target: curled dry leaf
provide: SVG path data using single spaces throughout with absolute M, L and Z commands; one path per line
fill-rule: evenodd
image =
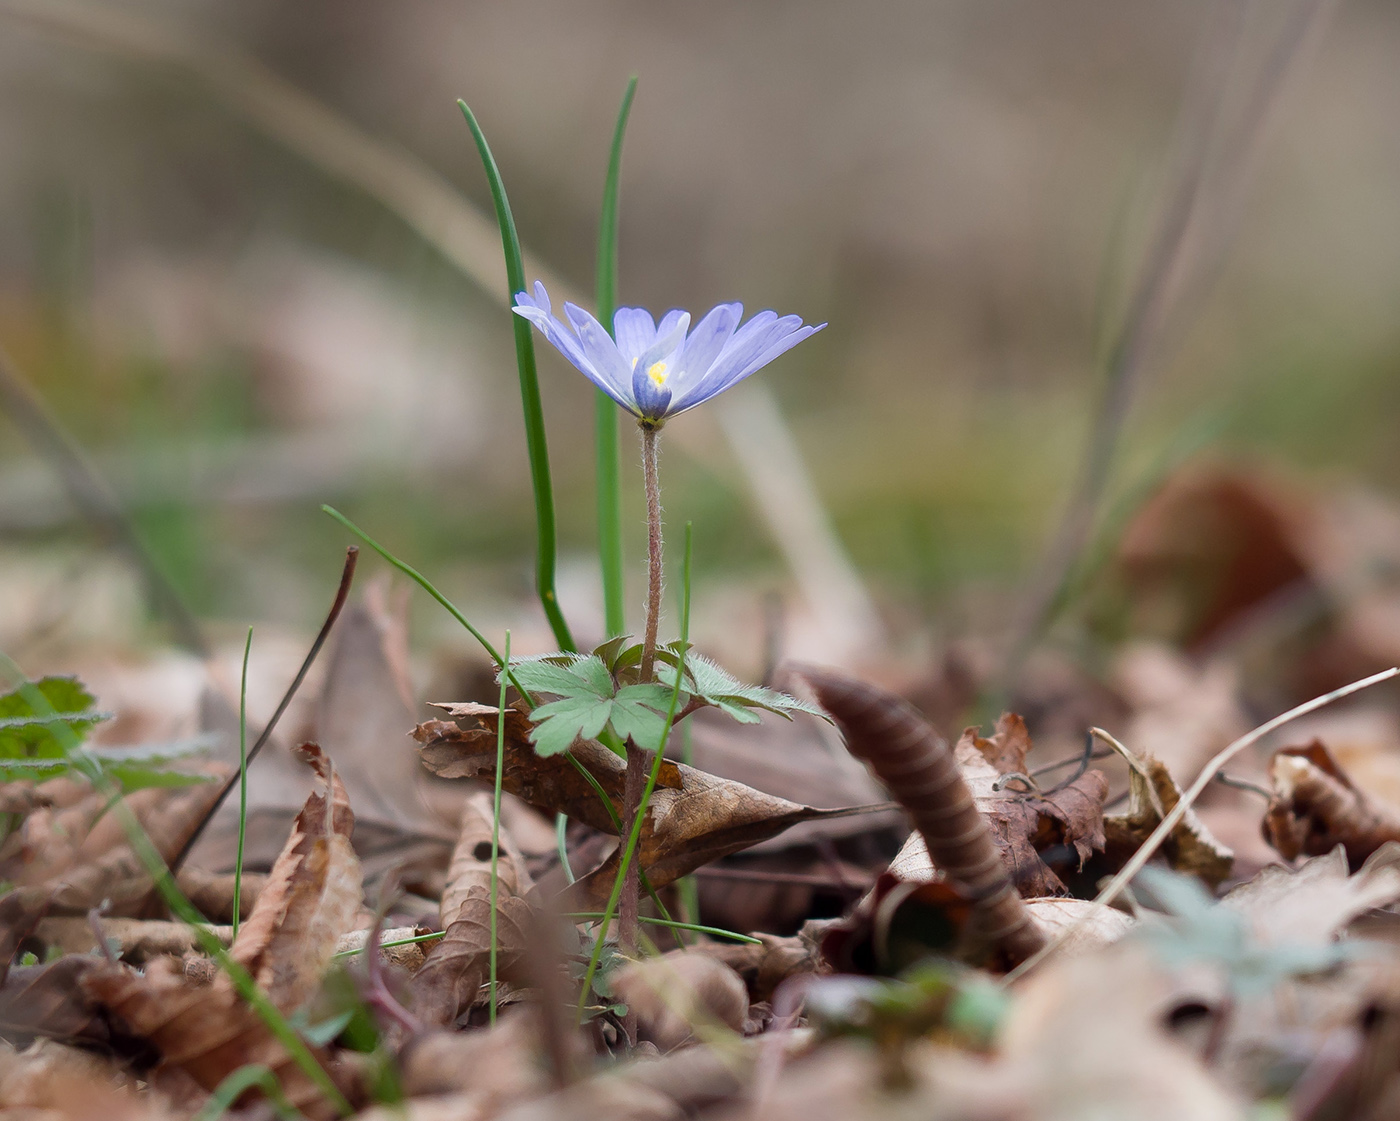
M 472 1007 L 489 975 L 491 897 L 489 886 L 473 885 L 458 910 L 458 917 L 432 947 L 411 983 L 413 1011 L 426 1023 L 436 1026 L 450 1025 L 464 1009 Z M 529 905 L 516 896 L 502 895 L 497 900 L 498 979 L 509 979 L 524 965 L 530 921 Z
M 339 935 L 355 915 L 361 900 L 360 869 L 349 841 L 354 820 L 344 791 L 326 758 L 315 745 L 305 745 L 303 754 L 326 788 L 310 795 L 252 913 L 242 926 L 230 952 L 285 1014 L 300 1008 L 316 990 L 334 952 Z M 319 1088 L 291 1058 L 223 972 L 206 984 L 197 983 L 169 958 L 159 958 L 139 975 L 122 966 L 107 966 L 87 979 L 84 987 L 136 1036 L 151 1041 L 167 1065 L 182 1068 L 207 1090 L 212 1090 L 231 1072 L 251 1062 L 265 1065 L 278 1077 L 289 1100 L 309 1117 L 327 1117 L 333 1110 Z
M 868 806 L 826 810 L 796 804 L 668 760 L 663 762 L 639 841 L 637 861 L 656 890 L 722 856 L 741 851 L 800 822 L 865 813 Z M 528 740 L 529 718 L 517 709 L 507 709 L 503 788 L 541 810 L 560 812 L 613 836 L 618 829 L 593 787 L 563 755 L 539 758 Z M 438 705 L 454 717 L 477 721 L 483 726 L 466 730 L 449 721 L 429 721 L 414 730 L 425 767 L 442 778 L 493 779 L 496 754 L 496 708 L 473 704 Z M 583 741 L 574 745 L 572 755 L 602 788 L 619 819 L 623 813 L 625 762 L 595 741 Z M 619 855 L 616 851 L 606 862 L 579 880 L 572 890 L 572 903 L 583 909 L 600 909 L 612 887 Z
M 1093 852 L 1104 848 L 1103 804 L 1108 785 L 1101 771 L 1089 770 L 1064 785 L 1043 792 L 1032 783 L 1030 791 L 1015 790 L 1007 777 L 1028 775 L 1027 756 L 1033 745 L 1027 728 L 1020 716 L 1007 712 L 998 721 L 993 736 L 984 740 L 973 727 L 966 730 L 953 751 L 977 805 L 990 824 L 999 851 L 1021 895 L 1028 898 L 1067 894 L 1066 887 L 1040 854 L 1053 849 L 1073 851 L 1080 868 Z
M 1129 803 L 1125 814 L 1104 816 L 1103 823 L 1105 840 L 1104 857 L 1109 869 L 1116 871 L 1126 863 L 1180 800 L 1181 791 L 1164 763 L 1150 755 L 1139 756 L 1124 752 L 1129 768 Z M 1214 888 L 1229 877 L 1235 860 L 1232 851 L 1214 838 L 1192 809 L 1188 810 L 1162 846 L 1161 852 L 1174 870 L 1196 875 Z
M 333 957 L 340 934 L 350 926 L 360 906 L 362 891 L 360 865 L 349 840 L 355 823 L 345 790 L 319 746 L 309 743 L 302 748 L 303 756 L 327 788 L 312 793 L 308 798 L 254 908 L 232 945 L 231 956 L 244 966 L 277 1006 L 286 1011 L 300 1007 L 316 990 Z
M 441 897 L 440 916 L 444 930 L 457 919 L 462 906 L 474 886 L 490 887 L 491 877 L 491 861 L 494 813 L 491 796 L 482 791 L 469 797 L 462 807 L 458 839 L 453 851 L 447 874 L 447 885 Z M 498 860 L 498 892 L 523 897 L 533 885 L 523 858 L 515 847 L 507 830 L 502 824 Z
M 1305 746 L 1288 748 L 1275 753 L 1268 768 L 1274 794 L 1264 816 L 1265 837 L 1287 860 L 1330 853 L 1337 845 L 1342 845 L 1352 868 L 1358 868 L 1386 842 L 1400 841 L 1400 808 L 1368 798 L 1350 779 L 1323 744 L 1316 740 Z
M 385 961 L 402 968 L 411 973 L 416 971 L 423 963 L 428 946 L 420 941 L 401 945 L 386 945 L 387 943 L 398 942 L 431 933 L 427 927 L 415 926 L 384 929 L 380 931 L 380 953 Z M 369 942 L 372 930 L 357 930 L 341 935 L 336 944 L 335 951 L 337 955 L 363 951 Z
M 982 815 L 949 747 L 909 704 L 894 694 L 833 672 L 804 666 L 802 674 L 812 686 L 820 703 L 834 716 L 853 755 L 866 761 L 911 815 L 935 863 L 948 875 L 956 895 L 968 901 L 970 910 L 964 938 L 983 941 L 1014 964 L 1032 955 L 1044 944 L 1012 882 L 986 818 Z
M 186 863 L 177 873 L 177 885 L 194 907 L 211 922 L 226 923 L 232 920 L 235 877 L 233 873 L 214 873 Z M 255 907 L 258 896 L 267 880 L 266 874 L 244 870 L 241 878 L 240 915 L 250 915 Z
M 737 972 L 711 955 L 689 950 L 680 950 L 628 963 L 610 977 L 611 992 L 637 1017 L 638 1038 L 652 1042 L 664 1053 L 695 1039 L 727 1031 L 742 1033 L 749 1010 L 747 987 Z

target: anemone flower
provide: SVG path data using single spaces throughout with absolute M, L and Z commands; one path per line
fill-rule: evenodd
M 567 324 L 553 314 L 546 288 L 537 280 L 533 297 L 524 291 L 516 295 L 514 312 L 534 324 L 554 347 L 618 405 L 635 415 L 644 429 L 659 429 L 668 419 L 702 403 L 732 387 L 823 327 L 804 325 L 799 316 L 779 316 L 765 309 L 741 325 L 741 303 L 719 304 L 690 331 L 691 315 L 678 309 L 667 312 L 658 325 L 646 309 L 618 307 L 614 319 L 614 338 L 592 314 L 570 302 L 563 305 Z

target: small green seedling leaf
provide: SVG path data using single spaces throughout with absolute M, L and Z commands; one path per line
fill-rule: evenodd
M 55 732 L 55 725 L 63 724 L 81 741 L 96 723 L 110 718 L 110 714 L 91 711 L 95 700 L 75 677 L 44 677 L 33 684 L 48 703 L 52 712 L 38 712 L 24 695 L 24 688 L 0 696 L 0 759 L 61 758 L 66 754 L 62 740 Z
M 755 710 L 769 711 L 790 720 L 793 712 L 803 712 L 830 721 L 830 717 L 816 706 L 782 693 L 759 686 L 744 683 L 710 660 L 698 655 L 688 653 L 685 659 L 686 677 L 694 698 L 719 709 L 740 723 L 756 723 L 760 719 Z M 677 649 L 658 672 L 662 682 L 675 683 L 675 662 L 680 653 Z

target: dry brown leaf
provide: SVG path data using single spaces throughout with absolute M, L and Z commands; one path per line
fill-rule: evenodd
M 149 1093 L 139 1095 L 123 1073 L 112 1061 L 96 1054 L 48 1040 L 39 1040 L 21 1052 L 0 1045 L 0 1110 L 6 1118 L 18 1118 L 30 1111 L 40 1111 L 62 1121 L 155 1121 L 172 1116 L 160 1098 Z
M 473 1006 L 489 973 L 491 899 L 489 886 L 473 885 L 459 908 L 458 917 L 432 947 L 411 983 L 413 1011 L 425 1022 L 434 1026 L 450 1025 L 462 1011 Z M 497 957 L 498 979 L 510 979 L 524 963 L 530 922 L 530 909 L 523 899 L 504 894 L 497 900 Z
M 72 865 L 84 840 L 105 809 L 105 798 L 90 789 L 87 795 L 72 805 L 43 808 L 30 813 L 0 848 L 0 876 L 9 882 L 24 885 L 41 884 L 68 870 Z
M 1274 792 L 1264 818 L 1265 837 L 1289 861 L 1303 855 L 1318 856 L 1331 852 L 1338 845 L 1343 846 L 1352 868 L 1359 867 L 1386 842 L 1400 841 L 1400 809 L 1367 797 L 1351 780 L 1320 741 L 1315 740 L 1306 746 L 1287 748 L 1275 753 L 1268 768 Z
M 326 789 L 311 793 L 253 911 L 242 926 L 230 952 L 284 1014 L 297 1010 L 318 988 L 342 930 L 349 926 L 361 902 L 360 867 L 348 840 L 354 822 L 346 795 L 324 754 L 314 745 L 306 745 L 302 752 Z M 333 1110 L 316 1084 L 297 1066 L 223 972 L 206 984 L 198 983 L 169 958 L 158 958 L 140 975 L 120 965 L 107 966 L 86 979 L 85 988 L 134 1034 L 151 1042 L 167 1065 L 184 1069 L 200 1086 L 212 1091 L 227 1074 L 251 1062 L 267 1065 L 279 1079 L 289 1100 L 310 1117 L 327 1117 Z
M 797 823 L 862 813 L 863 807 L 825 810 L 799 805 L 667 760 L 663 762 L 639 843 L 636 860 L 656 890 L 721 856 L 743 850 Z M 528 739 L 529 717 L 515 709 L 507 709 L 503 787 L 539 809 L 563 813 L 614 836 L 618 830 L 592 787 L 563 756 L 538 757 Z M 455 717 L 478 721 L 485 727 L 466 730 L 448 721 L 428 721 L 414 731 L 425 766 L 440 777 L 490 780 L 495 773 L 497 709 L 473 704 L 437 705 Z M 571 752 L 599 784 L 620 817 L 623 807 L 624 761 L 596 742 L 580 742 Z M 620 854 L 616 853 L 574 886 L 572 900 L 581 910 L 600 909 L 611 888 Z
M 1313 857 L 1292 870 L 1278 865 L 1267 867 L 1248 882 L 1240 885 L 1226 895 L 1221 904 L 1247 917 L 1260 944 L 1325 945 L 1358 916 L 1400 900 L 1400 844 L 1391 841 L 1375 852 L 1357 873 L 1350 875 L 1346 855 L 1341 845 L 1325 856 Z
M 231 956 L 246 968 L 277 1006 L 286 1012 L 300 1007 L 316 990 L 332 958 L 341 933 L 351 926 L 363 896 L 360 866 L 349 839 L 355 823 L 345 791 L 329 760 L 316 744 L 306 744 L 301 753 L 328 790 L 313 792 L 308 798 L 254 908 L 231 947 Z
M 81 914 L 97 905 L 108 904 L 107 913 L 119 916 L 135 915 L 146 906 L 154 886 L 143 861 L 131 847 L 117 815 L 113 814 L 102 817 L 84 840 L 70 867 L 46 882 L 54 910 Z M 128 802 L 157 851 L 166 862 L 174 858 L 204 818 L 219 795 L 219 782 L 212 781 L 182 788 L 141 791 L 128 797 Z M 209 772 L 217 777 L 222 769 L 209 763 Z
M 470 796 L 462 807 L 458 837 L 447 872 L 447 885 L 441 897 L 439 913 L 444 930 L 457 919 L 462 905 L 474 886 L 490 887 L 492 873 L 491 862 L 494 810 L 492 797 L 483 791 Z M 517 850 L 503 824 L 500 831 L 500 846 L 498 858 L 498 892 L 515 896 L 524 896 L 533 885 L 523 858 Z
M 5 976 L 21 943 L 31 935 L 48 908 L 48 894 L 40 888 L 21 888 L 13 888 L 0 898 L 0 984 L 4 981 Z
M 430 1095 L 470 1094 L 474 1103 L 494 1111 L 503 1106 L 547 1093 L 552 1087 L 540 1047 L 542 1028 L 536 1008 L 524 1007 L 514 1009 L 489 1028 L 466 1032 L 431 1030 L 411 1037 L 400 1053 L 400 1075 L 405 1096 L 412 1098 Z M 587 1045 L 579 1036 L 580 1048 Z
M 1042 860 L 1040 853 L 1055 847 L 1068 847 L 1076 854 L 1078 867 L 1104 846 L 1102 805 L 1107 792 L 1107 781 L 1099 770 L 1089 770 L 1062 787 L 1022 792 L 1023 783 L 1014 780 L 997 791 L 996 786 L 1006 776 L 1027 774 L 1026 758 L 1033 745 L 1024 721 L 1014 713 L 1003 714 L 992 737 L 984 740 L 973 727 L 964 731 L 954 753 L 979 810 L 989 820 L 1001 857 L 1022 897 L 1033 898 L 1069 894 L 1059 876 Z
M 1181 792 L 1165 764 L 1150 755 L 1134 756 L 1129 759 L 1129 803 L 1125 813 L 1104 816 L 1105 862 L 1109 870 L 1116 871 L 1126 863 L 1179 801 Z M 1161 851 L 1173 869 L 1198 876 L 1213 888 L 1229 877 L 1235 860 L 1232 851 L 1214 838 L 1192 809 L 1188 810 L 1162 846 Z
M 692 1040 L 730 1031 L 741 1034 L 750 1009 L 747 988 L 739 974 L 714 956 L 691 950 L 680 950 L 632 962 L 617 970 L 609 979 L 612 992 L 637 1018 L 638 1039 L 653 1042 L 664 1054 Z
M 85 988 L 135 1036 L 147 1040 L 158 1050 L 165 1064 L 183 1069 L 202 1087 L 210 1092 L 233 1071 L 248 1064 L 262 1064 L 272 1071 L 290 1102 L 309 1117 L 319 1119 L 333 1116 L 333 1109 L 311 1078 L 295 1063 L 249 1005 L 237 993 L 227 975 L 220 973 L 210 984 L 194 984 L 171 958 L 158 958 L 140 975 L 120 965 L 101 965 L 85 980 Z M 312 1048 L 324 1068 L 325 1058 Z
M 396 941 L 401 941 L 431 933 L 428 927 L 413 926 L 380 930 L 380 954 L 385 961 L 406 970 L 410 974 L 416 971 L 423 963 L 428 947 L 425 943 L 418 942 L 400 945 L 386 945 Z M 365 950 L 369 942 L 372 930 L 358 930 L 344 934 L 336 941 L 335 955 L 347 954 Z
M 98 920 L 104 939 L 110 947 L 114 942 L 123 961 L 139 966 L 154 956 L 166 955 L 179 956 L 200 951 L 200 943 L 195 930 L 184 922 L 117 918 Z M 94 922 L 87 917 L 48 917 L 39 923 L 34 936 L 48 949 L 66 953 L 87 954 L 98 948 Z M 227 947 L 232 937 L 232 928 L 227 925 L 205 928 Z
M 236 876 L 232 873 L 215 873 L 187 864 L 176 873 L 177 885 L 195 908 L 211 922 L 224 923 L 231 921 L 233 912 L 233 896 Z M 241 876 L 240 915 L 250 915 L 267 878 L 265 874 L 245 870 Z
M 741 976 L 753 1001 L 768 1001 L 778 986 L 789 977 L 801 974 L 817 974 L 830 970 L 819 950 L 820 935 L 817 931 L 805 929 L 800 935 L 787 937 L 758 933 L 760 944 L 730 942 L 726 941 L 703 942 L 691 948 L 692 952 L 705 954 L 723 962 Z
M 113 1035 L 100 1009 L 84 990 L 84 981 L 105 964 L 99 957 L 71 955 L 44 965 L 20 966 L 11 968 L 0 990 L 0 1037 L 13 1042 L 27 1041 L 37 1037 L 94 1044 L 108 1044 Z

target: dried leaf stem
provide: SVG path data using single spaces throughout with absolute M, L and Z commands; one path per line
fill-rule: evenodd
M 1108 906 L 1143 868 L 1180 822 L 1195 801 L 1231 759 L 1283 725 L 1343 698 L 1400 675 L 1400 667 L 1392 667 L 1317 697 L 1277 716 L 1239 738 L 1215 755 L 1205 766 L 1195 780 L 1126 864 L 1093 901 L 1096 907 L 1005 976 L 1002 983 L 1009 984 L 1030 971 L 1093 920 L 1098 909 Z
M 1014 965 L 1028 958 L 1044 946 L 1044 936 L 1034 924 L 998 852 L 988 823 L 977 807 L 950 747 L 905 700 L 882 689 L 828 670 L 802 666 L 800 671 L 814 689 L 818 700 L 837 720 L 852 754 L 866 763 L 909 813 L 924 839 L 931 857 L 973 905 L 977 932 Z

